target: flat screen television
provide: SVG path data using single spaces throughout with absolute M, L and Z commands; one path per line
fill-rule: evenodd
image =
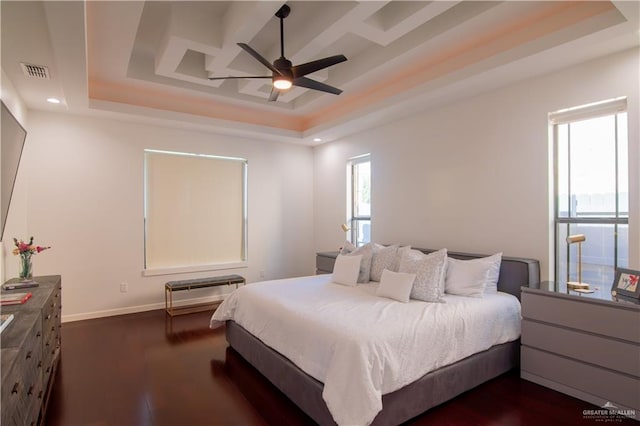
M 26 136 L 26 131 L 20 124 L 3 102 L 0 102 L 1 106 L 0 125 L 1 130 L 0 149 L 1 184 L 0 189 L 1 208 L 0 213 L 0 241 L 4 240 L 4 231 L 14 186 L 21 157 Z

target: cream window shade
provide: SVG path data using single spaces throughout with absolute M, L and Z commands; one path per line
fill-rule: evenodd
M 241 266 L 246 260 L 246 189 L 247 163 L 246 159 L 145 150 L 145 271 L 156 270 L 169 272 L 172 268 L 179 272 L 197 270 L 218 269 Z

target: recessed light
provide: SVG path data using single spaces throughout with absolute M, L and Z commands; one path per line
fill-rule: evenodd
M 54 104 L 60 104 L 61 102 L 58 98 L 50 97 L 51 98 L 47 98 L 47 102 Z
M 316 142 L 320 142 L 323 140 L 320 138 L 314 138 L 313 141 Z

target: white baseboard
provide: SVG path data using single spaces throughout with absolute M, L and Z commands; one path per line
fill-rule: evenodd
M 61 319 L 62 323 L 107 317 L 142 312 L 161 309 L 165 309 L 165 302 L 160 302 L 151 304 L 125 307 L 107 310 L 67 315 L 63 315 Z M 178 301 L 174 300 L 173 305 L 177 307 L 194 304 L 218 302 L 223 301 L 226 295 L 216 295 L 214 296 L 203 297 L 183 300 Z

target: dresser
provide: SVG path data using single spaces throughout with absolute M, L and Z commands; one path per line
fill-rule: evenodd
M 31 292 L 33 296 L 22 305 L 3 306 L 1 310 L 2 314 L 13 314 L 14 318 L 0 334 L 0 354 L 2 383 L 1 392 L 1 417 L 0 422 L 3 426 L 18 425 L 38 425 L 43 423 L 48 401 L 60 356 L 61 340 L 61 276 L 42 276 L 33 278 L 40 284 L 36 287 L 6 291 L 2 289 L 2 294 L 9 293 Z
M 535 287 L 522 289 L 521 377 L 525 379 L 589 402 L 600 407 L 613 405 L 621 410 L 635 410 L 635 418 L 640 420 L 640 305 L 627 301 L 611 298 L 605 299 L 570 292 L 552 282 L 544 282 Z

